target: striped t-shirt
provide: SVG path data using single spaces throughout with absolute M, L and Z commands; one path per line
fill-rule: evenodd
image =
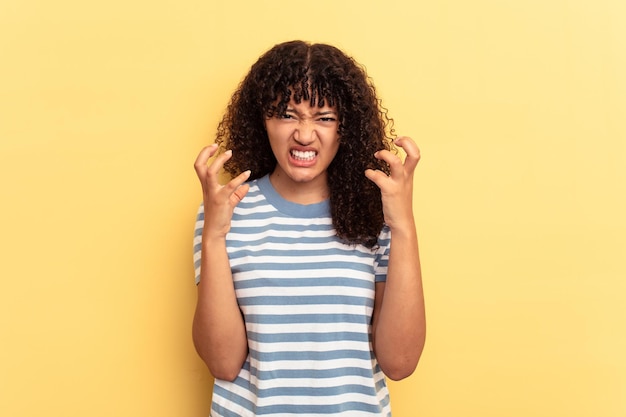
M 375 282 L 386 280 L 390 233 L 385 227 L 374 250 L 361 245 L 346 245 L 338 239 L 332 225 L 328 201 L 309 205 L 301 205 L 284 200 L 272 187 L 269 176 L 250 182 L 250 191 L 235 208 L 227 241 L 227 246 L 237 299 L 245 321 L 249 353 L 235 382 L 215 379 L 211 417 L 249 416 L 390 416 L 389 395 L 384 376 L 373 353 L 371 343 L 371 318 L 374 304 Z M 196 282 L 200 280 L 200 257 L 204 213 L 201 205 L 195 227 L 194 254 Z

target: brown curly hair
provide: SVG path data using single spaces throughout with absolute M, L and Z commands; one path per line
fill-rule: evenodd
M 234 93 L 217 130 L 216 141 L 222 152 L 232 148 L 234 156 L 225 163 L 224 169 L 232 178 L 249 169 L 252 173 L 249 181 L 274 172 L 277 162 L 271 149 L 264 123 L 265 119 L 284 113 L 291 98 L 297 103 L 307 100 L 314 106 L 336 106 L 339 120 L 339 149 L 327 172 L 332 220 L 338 237 L 349 243 L 375 247 L 384 222 L 380 189 L 363 174 L 367 168 L 378 169 L 389 174 L 388 164 L 373 157 L 374 153 L 382 149 L 393 150 L 393 120 L 389 118 L 364 67 L 335 47 L 324 44 L 311 44 L 301 41 L 291 41 L 276 45 L 259 58 Z

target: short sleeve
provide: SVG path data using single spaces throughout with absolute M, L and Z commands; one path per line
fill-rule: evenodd
M 202 203 L 197 212 L 195 225 L 194 229 L 193 246 L 193 258 L 195 273 L 195 280 L 196 284 L 199 284 L 200 280 L 201 256 L 202 240 L 202 235 L 204 224 L 204 207 Z
M 390 250 L 391 236 L 391 232 L 387 225 L 384 225 L 383 229 L 382 229 L 378 239 L 378 246 L 376 251 L 375 264 L 375 282 L 386 282 L 387 277 L 389 254 Z

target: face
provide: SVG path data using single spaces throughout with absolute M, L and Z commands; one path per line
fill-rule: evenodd
M 289 187 L 296 187 L 315 186 L 327 188 L 327 169 L 337 153 L 339 145 L 339 136 L 338 132 L 339 122 L 336 108 L 328 106 L 321 107 L 315 106 L 311 107 L 309 101 L 304 101 L 298 104 L 291 100 L 284 114 L 277 114 L 273 117 L 266 119 L 265 123 L 271 147 L 277 161 L 277 166 L 271 177 L 274 186 L 281 185 Z

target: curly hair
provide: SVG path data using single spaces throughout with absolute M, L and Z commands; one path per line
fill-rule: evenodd
M 291 41 L 276 45 L 260 57 L 237 88 L 217 129 L 216 141 L 222 152 L 232 148 L 233 156 L 224 164 L 224 169 L 232 178 L 249 169 L 252 173 L 249 181 L 274 172 L 277 161 L 272 151 L 265 127 L 265 119 L 284 113 L 291 98 L 297 103 L 308 100 L 312 106 L 335 106 L 338 113 L 339 150 L 327 170 L 332 221 L 338 237 L 351 244 L 362 244 L 370 248 L 375 246 L 384 222 L 380 189 L 363 174 L 366 169 L 378 169 L 389 174 L 389 167 L 385 162 L 375 158 L 374 153 L 382 149 L 393 150 L 393 120 L 389 118 L 364 67 L 335 47 L 324 44 L 311 44 L 301 41 Z

